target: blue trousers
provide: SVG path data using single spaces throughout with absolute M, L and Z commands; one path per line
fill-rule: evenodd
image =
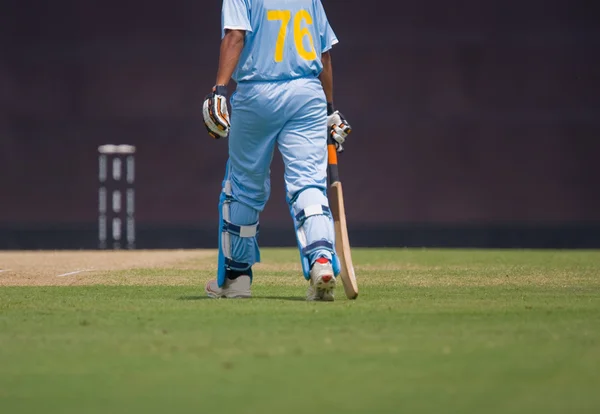
M 254 263 L 260 262 L 260 252 L 257 240 L 259 232 L 259 216 L 270 197 L 270 172 L 275 146 L 279 149 L 284 162 L 287 199 L 296 233 L 304 275 L 308 279 L 311 265 L 318 257 L 326 257 L 334 262 L 334 272 L 339 266 L 335 254 L 333 221 L 330 214 L 327 196 L 327 127 L 326 100 L 320 81 L 316 78 L 302 78 L 287 81 L 271 82 L 240 82 L 231 99 L 231 128 L 229 136 L 229 154 L 219 204 L 221 226 L 219 234 L 219 286 L 223 285 L 228 270 L 244 271 L 250 269 Z

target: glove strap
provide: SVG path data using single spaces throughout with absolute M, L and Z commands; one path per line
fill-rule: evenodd
M 335 110 L 333 103 L 328 102 L 327 105 L 327 114 L 328 116 L 333 114 Z
M 227 96 L 227 87 L 224 85 L 216 85 L 214 88 L 214 92 L 216 95 Z

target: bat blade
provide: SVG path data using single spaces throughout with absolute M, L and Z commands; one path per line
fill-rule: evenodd
M 330 192 L 329 196 L 330 208 L 333 216 L 334 222 L 336 241 L 336 252 L 340 260 L 341 268 L 340 275 L 345 293 L 348 299 L 356 299 L 358 295 L 358 286 L 352 260 L 351 251 L 347 228 L 345 211 L 342 185 L 339 180 L 330 185 Z

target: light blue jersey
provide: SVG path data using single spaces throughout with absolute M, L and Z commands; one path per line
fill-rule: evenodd
M 338 41 L 327 19 L 321 0 L 224 0 L 222 11 L 222 35 L 226 29 L 246 30 L 245 45 L 233 77 L 237 83 L 247 81 L 278 81 L 310 76 L 318 76 L 322 69 L 321 54 L 332 48 Z

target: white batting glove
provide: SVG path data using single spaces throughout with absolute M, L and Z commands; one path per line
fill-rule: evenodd
M 216 139 L 224 138 L 228 135 L 230 128 L 230 120 L 228 112 L 227 102 L 226 98 L 227 90 L 225 86 L 219 85 L 214 88 L 212 93 L 206 97 L 203 106 L 203 115 L 204 123 L 210 136 Z
M 351 133 L 352 129 L 350 125 L 344 117 L 341 112 L 337 110 L 333 110 L 332 105 L 328 105 L 328 120 L 327 122 L 329 133 L 335 144 L 337 152 L 343 152 L 344 150 L 343 145 L 348 135 Z

